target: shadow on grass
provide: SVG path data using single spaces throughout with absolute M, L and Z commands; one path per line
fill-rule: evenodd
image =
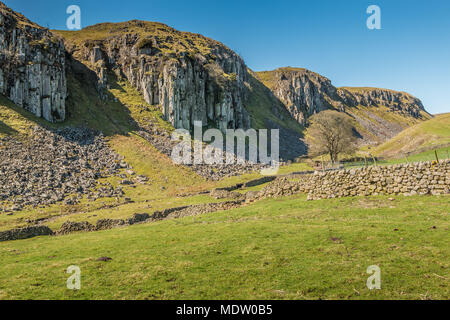
M 4 134 L 9 135 L 17 134 L 18 132 L 18 131 L 5 124 L 4 122 L 0 120 L 0 134 Z

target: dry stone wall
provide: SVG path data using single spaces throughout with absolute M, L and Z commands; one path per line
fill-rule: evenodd
M 450 189 L 450 160 L 445 160 L 438 163 L 432 162 L 425 162 L 387 166 L 369 167 L 356 169 L 328 171 L 324 172 L 317 171 L 313 174 L 295 175 L 277 179 L 259 192 L 258 198 L 285 196 L 300 193 L 308 193 L 308 200 L 355 196 L 364 196 L 384 194 L 391 195 L 401 195 L 429 194 L 433 195 L 448 194 Z
M 48 227 L 44 225 L 36 225 L 13 229 L 0 232 L 0 242 L 5 241 L 24 239 L 45 235 L 63 235 L 78 232 L 89 232 L 110 229 L 123 226 L 128 226 L 134 224 L 152 222 L 167 219 L 174 219 L 225 210 L 229 210 L 237 208 L 243 204 L 243 200 L 236 200 L 224 202 L 185 206 L 165 209 L 161 211 L 156 211 L 150 215 L 146 213 L 136 213 L 131 218 L 125 219 L 101 219 L 94 225 L 86 221 L 75 222 L 67 221 L 62 224 L 59 230 L 53 231 Z
M 30 226 L 23 228 L 19 228 L 0 232 L 0 242 L 4 241 L 24 239 L 45 235 L 53 235 L 53 232 L 49 227 L 45 226 Z

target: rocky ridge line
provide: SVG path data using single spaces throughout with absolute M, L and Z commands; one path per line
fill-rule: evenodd
M 425 119 L 429 116 L 420 100 L 407 93 L 387 89 L 346 87 L 340 88 L 334 87 L 328 78 L 306 69 L 289 68 L 280 68 L 273 71 L 260 72 L 256 73 L 260 79 L 284 105 L 294 119 L 302 125 L 306 125 L 311 116 L 322 111 L 332 109 L 347 113 L 357 121 L 363 128 L 381 141 L 385 141 L 404 129 L 400 123 L 384 119 L 378 115 L 364 109 L 361 114 L 356 111 L 356 107 L 371 108 L 387 107 L 389 112 L 398 114 L 406 118 L 419 119 Z M 364 140 L 373 140 L 373 137 L 364 136 Z M 364 131 L 359 133 L 365 135 Z

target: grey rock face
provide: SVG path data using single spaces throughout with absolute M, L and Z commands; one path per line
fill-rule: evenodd
M 147 103 L 160 106 L 166 120 L 177 128 L 192 129 L 194 121 L 202 121 L 204 126 L 211 125 L 220 129 L 250 128 L 250 117 L 244 107 L 247 89 L 245 83 L 249 80 L 246 65 L 238 55 L 220 43 L 201 36 L 183 33 L 161 24 L 156 24 L 139 21 L 131 21 L 120 25 L 124 29 L 103 40 L 90 40 L 84 45 L 66 42 L 66 46 L 76 59 L 89 65 L 91 69 L 95 70 L 103 87 L 107 80 L 104 75 L 114 73 L 119 78 L 124 78 L 142 93 Z M 153 29 L 155 25 L 171 35 L 166 37 L 160 35 Z M 204 44 L 206 52 L 201 53 L 198 44 L 191 42 L 199 40 Z M 181 44 L 185 37 L 193 37 L 185 43 Z M 114 24 L 111 28 L 118 27 Z
M 341 101 L 336 88 L 332 85 L 330 80 L 318 74 L 305 69 L 295 69 L 283 68 L 273 71 L 271 77 L 269 86 L 275 96 L 283 102 L 293 118 L 297 120 L 300 124 L 305 125 L 310 116 L 321 111 L 332 108 L 334 104 L 339 104 Z
M 409 115 L 415 118 L 420 118 L 421 116 L 420 112 L 425 110 L 421 101 L 408 93 L 395 91 L 386 89 L 372 88 L 338 88 L 338 94 L 342 99 L 343 103 L 351 107 L 360 105 L 365 107 L 374 106 L 386 106 L 392 111 L 396 111 L 405 115 Z
M 318 112 L 329 109 L 336 109 L 340 111 L 352 112 L 351 108 L 358 106 L 371 107 L 378 107 L 383 106 L 389 108 L 390 111 L 417 118 L 421 118 L 421 112 L 425 110 L 420 100 L 404 92 L 399 92 L 387 89 L 369 88 L 337 88 L 332 85 L 330 80 L 318 74 L 305 69 L 291 68 L 282 68 L 269 72 L 264 72 L 260 73 L 265 83 L 272 91 L 284 104 L 293 117 L 302 125 L 306 124 L 308 118 L 312 115 Z
M 63 42 L 53 36 L 49 31 L 38 26 L 0 3 L 0 93 L 6 96 L 15 103 L 36 115 L 52 122 L 65 120 L 65 102 L 67 94 L 65 71 L 65 51 Z
M 243 107 L 244 93 L 244 83 L 246 79 L 245 64 L 236 56 L 224 51 L 218 63 L 207 65 L 201 56 L 193 57 L 184 56 L 177 59 L 165 61 L 163 65 L 157 66 L 148 65 L 144 61 L 144 68 L 136 73 L 124 71 L 129 81 L 142 92 L 146 101 L 150 104 L 160 104 L 165 118 L 177 128 L 192 129 L 194 121 L 201 121 L 205 125 L 211 122 L 221 130 L 236 128 L 248 128 L 250 124 L 248 115 Z M 223 72 L 229 74 L 236 74 L 236 80 L 230 81 L 220 78 Z M 224 64 L 223 68 L 218 64 Z M 144 72 L 147 68 L 149 71 Z M 147 60 L 143 57 L 143 61 Z

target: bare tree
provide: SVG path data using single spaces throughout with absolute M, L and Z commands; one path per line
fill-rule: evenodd
M 354 134 L 353 129 L 353 125 L 350 118 L 345 114 L 332 110 L 328 110 L 316 114 L 309 119 L 310 124 L 305 133 L 306 138 L 306 142 L 309 148 L 309 153 L 312 157 L 322 155 L 329 154 L 333 165 L 338 159 L 338 154 L 343 153 L 352 154 L 356 149 L 356 142 L 357 138 Z

